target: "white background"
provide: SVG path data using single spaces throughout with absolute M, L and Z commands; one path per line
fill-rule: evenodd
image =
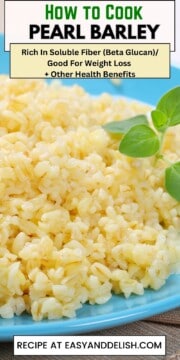
M 180 67 L 180 21 L 178 17 L 178 14 L 180 14 L 180 0 L 176 0 L 176 52 L 171 54 L 172 64 L 177 66 Z M 3 13 L 4 15 L 3 5 L 4 1 L 2 0 L 0 0 L 0 32 L 3 32 L 4 27 L 3 22 Z
M 91 37 L 90 30 L 91 24 L 98 24 L 103 32 L 105 28 L 105 24 L 110 23 L 113 30 L 118 22 L 126 26 L 129 24 L 133 27 L 133 34 L 137 35 L 137 25 L 142 24 L 151 24 L 154 28 L 156 24 L 161 24 L 156 33 L 156 40 L 152 39 L 151 40 L 150 31 L 146 30 L 146 39 L 141 40 L 144 43 L 171 43 L 171 49 L 174 50 L 174 1 L 164 1 L 162 6 L 162 1 L 138 1 L 138 6 L 142 6 L 142 14 L 143 20 L 127 20 L 124 16 L 122 20 L 117 21 L 114 15 L 114 11 L 110 10 L 110 14 L 113 14 L 113 19 L 109 20 L 106 20 L 106 6 L 110 3 L 108 0 L 104 1 L 81 1 L 77 7 L 77 1 L 70 0 L 70 5 L 74 8 L 78 8 L 75 24 L 81 24 L 81 29 L 85 39 L 74 39 L 73 43 L 96 43 L 99 41 L 95 38 Z M 46 39 L 42 39 L 40 33 L 34 34 L 34 41 L 29 38 L 29 24 L 46 24 L 51 26 L 50 34 L 57 20 L 45 19 L 45 12 L 46 2 L 42 1 L 36 1 L 34 5 L 34 0 L 28 1 L 17 1 L 6 1 L 6 8 L 5 28 L 6 38 L 5 47 L 8 52 L 10 43 L 40 43 L 56 43 L 58 38 Z M 83 9 L 84 5 L 92 7 L 95 3 L 100 9 L 100 18 L 95 20 L 92 19 L 92 14 L 90 10 L 88 19 L 85 19 L 85 12 Z M 65 14 L 60 21 L 60 25 L 63 30 L 64 24 L 72 24 L 72 19 L 66 20 Z M 114 43 L 122 42 L 117 39 L 110 39 L 109 37 L 104 39 L 102 38 L 100 42 L 105 43 L 109 42 Z M 139 43 L 138 39 L 131 39 L 123 39 L 123 43 Z M 62 43 L 72 43 L 72 38 L 62 39 L 61 40 Z M 49 4 L 55 7 L 61 7 L 61 2 L 60 1 Z M 129 0 L 127 5 L 134 7 L 134 1 Z M 113 7 L 118 6 L 119 2 L 113 1 Z M 123 6 L 127 3 L 123 0 Z
M 141 355 L 165 355 L 165 335 L 161 336 L 111 336 L 113 337 L 105 336 L 43 336 L 14 336 L 14 355 L 87 355 L 134 355 L 134 353 Z M 98 349 L 98 348 L 93 345 L 96 343 L 102 343 L 102 347 Z M 127 349 L 125 343 L 130 343 Z M 106 349 L 106 344 L 110 345 Z M 28 349 L 28 343 L 31 346 Z M 157 348 L 156 344 L 161 346 Z M 39 344 L 39 348 L 35 347 Z M 90 346 L 88 349 L 88 343 Z M 91 347 L 91 343 L 93 346 Z

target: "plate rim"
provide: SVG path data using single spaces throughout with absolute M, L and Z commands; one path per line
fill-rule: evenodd
M 160 299 L 141 305 L 141 304 L 136 307 L 117 311 L 113 311 L 107 314 L 94 315 L 81 318 L 76 317 L 71 319 L 64 320 L 60 319 L 56 320 L 48 320 L 46 319 L 39 322 L 34 321 L 33 323 L 27 324 L 17 324 L 6 326 L 0 325 L 0 342 L 5 341 L 12 341 L 15 335 L 60 335 L 73 335 L 95 331 L 98 331 L 131 323 L 137 321 L 142 320 L 161 313 L 172 310 L 180 306 L 180 293 L 167 296 L 167 298 Z M 180 274 L 172 274 L 168 279 L 176 280 L 180 280 Z M 144 295 L 141 297 L 145 296 L 147 291 L 151 291 L 152 293 L 156 294 L 158 290 L 146 289 Z M 142 296 L 136 295 L 132 295 L 138 298 Z M 168 285 L 165 284 L 160 290 Z M 119 295 L 113 295 L 117 297 Z M 95 306 L 101 306 L 100 304 Z M 2 320 L 6 322 L 6 319 Z M 7 321 L 13 319 L 7 319 Z

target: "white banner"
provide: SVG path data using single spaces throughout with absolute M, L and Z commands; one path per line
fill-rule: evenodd
M 165 336 L 14 336 L 14 355 L 137 355 L 165 355 Z
M 32 1 L 17 1 L 5 0 L 5 50 L 9 52 L 9 43 L 110 43 L 170 43 L 172 52 L 174 49 L 174 27 L 175 23 L 174 19 L 175 5 L 175 1 L 171 0 L 161 1 L 105 1 Z

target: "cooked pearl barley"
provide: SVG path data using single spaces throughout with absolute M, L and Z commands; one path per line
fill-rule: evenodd
M 77 311 L 87 300 L 92 304 L 103 304 L 111 298 L 112 292 L 121 293 L 127 297 L 134 293 L 142 296 L 145 287 L 156 289 L 162 286 L 171 272 L 180 270 L 180 247 L 178 239 L 179 217 L 179 205 L 164 191 L 163 176 L 163 164 L 158 161 L 155 168 L 152 158 L 132 160 L 118 152 L 119 139 L 108 135 L 100 125 L 110 121 L 123 119 L 147 112 L 150 108 L 137 102 L 130 102 L 123 99 L 113 99 L 108 93 L 94 99 L 78 86 L 64 87 L 57 82 L 47 83 L 34 80 L 11 80 L 4 76 L 0 78 L 0 191 L 1 195 L 0 208 L 0 315 L 5 318 L 10 318 L 27 310 L 37 322 L 45 318 L 52 319 L 75 316 Z M 179 127 L 169 129 L 163 149 L 174 162 L 179 158 L 178 149 L 180 141 Z

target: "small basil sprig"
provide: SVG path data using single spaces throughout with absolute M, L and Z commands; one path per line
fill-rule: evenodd
M 123 136 L 119 146 L 119 151 L 128 156 L 138 158 L 142 158 L 155 155 L 156 158 L 166 160 L 164 156 L 161 152 L 163 145 L 165 134 L 168 128 L 180 124 L 180 87 L 176 87 L 165 94 L 159 101 L 156 107 L 156 109 L 151 112 L 152 124 L 151 126 L 146 115 L 140 115 L 121 121 L 114 121 L 106 124 L 102 127 L 111 134 Z M 180 201 L 180 161 L 166 168 L 165 173 L 165 186 L 166 190 L 172 197 L 178 201 Z
M 165 186 L 168 193 L 174 198 L 178 201 L 180 201 L 180 162 L 178 162 L 174 164 L 167 168 L 166 167 L 165 174 Z
M 143 125 L 148 125 L 148 121 L 146 116 L 144 115 L 139 115 L 132 118 L 120 121 L 115 121 L 105 124 L 103 127 L 106 131 L 112 134 L 124 134 L 128 132 L 132 127 L 136 125 L 140 125 L 145 124 Z

